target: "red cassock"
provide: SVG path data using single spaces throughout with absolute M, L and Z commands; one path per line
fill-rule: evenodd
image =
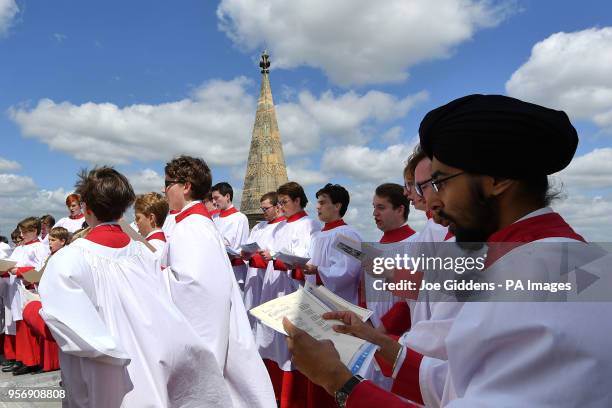
M 39 360 L 38 364 L 42 363 L 43 371 L 51 371 L 59 369 L 59 349 L 49 330 L 40 316 L 39 311 L 42 306 L 40 301 L 32 301 L 26 305 L 23 311 L 23 321 L 29 333 L 36 338 L 39 348 Z
M 16 342 L 15 340 L 16 348 L 16 360 L 21 362 L 26 366 L 35 366 L 40 365 L 41 359 L 40 346 L 40 342 L 23 320 L 18 320 L 16 323 Z
M 400 336 L 411 328 L 411 320 L 410 309 L 406 301 L 402 301 L 396 302 L 392 307 L 381 319 L 382 324 L 385 328 L 388 334 L 396 336 Z
M 4 337 L 4 355 L 5 359 L 10 360 L 15 360 L 16 356 L 15 350 L 16 346 L 15 344 L 16 336 L 14 335 L 9 335 L 5 334 Z
M 38 338 L 33 334 L 31 330 L 26 324 L 24 320 L 18 320 L 16 323 L 15 348 L 15 359 L 21 362 L 26 366 L 35 366 L 40 365 L 41 361 L 40 343 Z M 33 267 L 19 267 L 16 276 L 21 276 L 23 273 L 33 269 Z M 30 288 L 27 285 L 26 288 Z
M 281 408 L 324 408 L 328 407 L 333 408 L 337 407 L 334 398 L 325 391 L 325 389 L 313 383 L 301 373 L 297 370 L 291 371 L 284 371 L 280 369 L 276 363 L 271 360 L 263 359 L 271 379 L 276 397 Z
M 346 405 L 347 408 L 369 408 L 374 407 L 397 408 L 416 408 L 418 406 L 399 398 L 399 397 L 380 388 L 370 381 L 363 381 L 355 387 L 349 396 Z

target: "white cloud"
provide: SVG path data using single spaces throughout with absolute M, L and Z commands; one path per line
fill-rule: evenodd
M 249 51 L 269 46 L 274 67 L 289 68 L 304 65 L 323 69 L 332 81 L 340 85 L 365 84 L 404 81 L 408 76 L 407 68 L 423 61 L 448 57 L 456 46 L 472 37 L 477 30 L 498 24 L 510 11 L 509 2 L 502 2 L 495 6 L 489 1 L 465 0 L 442 0 L 433 2 L 425 0 L 388 0 L 381 2 L 365 0 L 296 0 L 288 2 L 283 0 L 222 0 L 217 10 L 219 26 L 237 46 Z
M 19 9 L 15 1 L 16 0 L 0 0 L 0 37 L 4 36 L 12 23 L 13 19 L 19 11 Z
M 32 188 L 21 195 L 4 196 L 0 195 L 0 208 L 3 208 L 0 212 L 0 234 L 9 237 L 18 222 L 22 219 L 31 216 L 40 216 L 44 214 L 52 214 L 57 220 L 68 215 L 65 203 L 65 199 L 68 193 L 63 189 L 58 189 L 53 191 L 41 190 L 36 190 L 33 185 Z
M 571 189 L 607 188 L 612 187 L 612 148 L 597 148 L 592 151 L 584 155 L 574 158 L 568 167 L 556 175 Z
M 386 131 L 381 137 L 381 140 L 386 143 L 391 144 L 395 144 L 399 143 L 403 134 L 404 129 L 400 126 L 394 126 Z
M 8 171 L 13 171 L 18 170 L 22 167 L 21 166 L 18 162 L 10 160 L 0 157 L 0 173 L 2 173 Z
M 12 174 L 0 174 L 0 196 L 17 196 L 26 193 L 35 187 L 34 181 L 29 177 Z
M 167 160 L 180 153 L 185 153 L 203 156 L 212 165 L 230 165 L 240 163 L 247 156 L 256 100 L 246 92 L 247 78 L 240 77 L 230 81 L 209 81 L 195 91 L 192 97 L 175 102 L 153 105 L 138 104 L 121 108 L 111 103 L 85 103 L 79 106 L 68 102 L 57 103 L 48 99 L 40 100 L 34 109 L 10 108 L 9 115 L 20 127 L 23 134 L 48 144 L 52 150 L 64 151 L 78 159 L 97 163 L 120 164 L 136 159 L 145 160 Z
M 316 185 L 322 185 L 330 179 L 323 173 L 321 171 L 308 169 L 302 167 L 296 166 L 287 166 L 288 179 L 292 181 L 296 181 L 303 186 Z
M 67 35 L 60 33 L 54 33 L 53 35 L 56 41 L 60 43 L 67 39 Z
M 557 203 L 553 203 L 553 207 L 559 212 L 574 229 L 578 233 L 582 235 L 586 240 L 596 242 L 612 242 L 612 197 L 589 197 L 582 195 L 571 196 L 567 199 Z
M 133 174 L 128 174 L 127 177 L 131 184 L 136 194 L 141 194 L 151 192 L 159 192 L 163 189 L 164 183 L 164 176 L 159 174 L 155 171 L 147 168 L 142 170 L 137 173 Z
M 45 143 L 53 150 L 63 151 L 79 159 L 94 163 L 119 164 L 135 160 L 165 160 L 182 153 L 203 156 L 211 166 L 235 166 L 246 162 L 257 100 L 248 91 L 249 81 L 241 77 L 229 81 L 215 80 L 207 82 L 193 92 L 190 98 L 157 105 L 138 104 L 121 108 L 111 103 L 85 103 L 80 105 L 43 99 L 33 108 L 11 107 L 8 114 L 20 127 L 22 134 Z M 351 91 L 336 96 L 328 90 L 317 97 L 303 90 L 294 102 L 281 103 L 277 107 L 277 117 L 286 156 L 301 155 L 319 150 L 323 136 L 327 145 L 341 143 L 364 143 L 371 135 L 371 128 L 404 116 L 418 103 L 428 98 L 426 91 L 400 98 L 376 90 L 361 94 Z
M 388 147 L 383 150 L 376 149 L 365 146 L 350 145 L 330 148 L 325 151 L 322 160 L 322 168 L 328 173 L 339 173 L 344 174 L 354 179 L 362 181 L 371 181 L 381 183 L 389 181 L 401 182 L 402 178 L 403 170 L 406 160 L 413 150 L 415 144 L 396 144 Z
M 368 130 L 369 126 L 387 122 L 405 116 L 414 106 L 428 99 L 428 93 L 423 91 L 405 97 L 401 99 L 389 94 L 377 91 L 370 91 L 362 95 L 352 91 L 336 96 L 330 91 L 323 92 L 318 99 L 308 91 L 304 91 L 299 94 L 296 102 L 283 103 L 278 106 L 278 114 L 279 128 L 285 143 L 285 135 L 291 135 L 285 144 L 285 148 L 288 155 L 299 154 L 316 151 L 319 147 L 321 137 L 324 136 L 334 144 L 340 142 L 357 144 L 366 142 L 370 137 Z
M 599 126 L 612 131 L 612 58 L 612 26 L 603 28 L 593 28 L 571 33 L 559 32 L 534 45 L 529 60 L 516 70 L 506 84 L 506 89 L 509 95 L 546 106 L 564 110 L 573 118 L 590 120 Z

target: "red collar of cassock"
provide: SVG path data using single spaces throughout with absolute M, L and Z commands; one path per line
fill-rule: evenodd
M 28 245 L 33 244 L 38 242 L 42 242 L 37 238 L 35 239 L 34 239 L 30 241 L 23 244 L 24 245 Z
M 199 202 L 184 210 L 177 215 L 175 219 L 177 224 L 189 216 L 196 214 L 204 216 L 211 219 L 210 215 L 204 204 Z
M 382 243 L 393 243 L 402 241 L 415 234 L 415 231 L 407 225 L 403 225 L 402 227 L 392 230 L 385 232 L 379 242 Z
M 513 249 L 527 243 L 547 238 L 567 238 L 585 242 L 584 238 L 575 232 L 558 213 L 552 212 L 524 219 L 514 223 L 492 234 L 486 242 L 490 244 L 487 255 L 486 266 L 490 266 L 497 260 Z M 510 245 L 495 245 L 495 243 L 510 243 Z
M 302 210 L 302 211 L 296 213 L 286 219 L 287 223 L 290 223 L 298 220 L 306 216 L 307 216 L 307 214 L 306 212 Z
M 325 224 L 321 231 L 327 231 L 341 226 L 346 225 L 346 224 L 343 219 L 340 219 L 332 222 L 326 223 Z
M 232 205 L 232 207 L 225 210 L 220 210 L 219 212 L 219 216 L 222 217 L 226 217 L 233 214 L 238 212 L 238 210 L 234 207 Z
M 279 217 L 277 217 L 277 218 L 271 221 L 268 221 L 268 224 L 273 224 L 283 221 L 284 221 L 287 219 L 283 216 Z
M 73 220 L 75 220 L 80 219 L 84 217 L 84 214 L 82 213 L 79 214 L 74 216 L 70 215 L 69 218 Z
M 212 217 L 212 216 L 220 214 L 222 212 L 218 209 L 216 208 L 210 211 L 209 212 L 210 216 Z
M 129 244 L 130 238 L 127 234 L 123 232 L 120 226 L 116 224 L 105 224 L 94 227 L 85 237 L 85 239 L 104 246 L 114 248 L 122 248 Z
M 166 238 L 164 232 L 162 231 L 158 231 L 145 238 L 148 241 L 155 240 L 159 240 L 165 242 L 166 242 Z

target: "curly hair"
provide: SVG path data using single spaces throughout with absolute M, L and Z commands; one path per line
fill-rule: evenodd
M 211 189 L 212 181 L 212 175 L 210 169 L 204 160 L 189 156 L 183 155 L 169 161 L 165 167 L 165 172 L 166 176 L 181 183 L 185 183 L 189 182 L 191 185 L 191 199 L 196 200 L 203 200 Z

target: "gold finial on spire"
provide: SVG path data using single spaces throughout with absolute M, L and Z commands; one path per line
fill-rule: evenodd
M 269 56 L 267 52 L 267 50 L 264 50 L 261 56 L 261 59 L 259 65 L 261 69 L 261 73 L 264 74 L 268 74 L 270 65 Z

